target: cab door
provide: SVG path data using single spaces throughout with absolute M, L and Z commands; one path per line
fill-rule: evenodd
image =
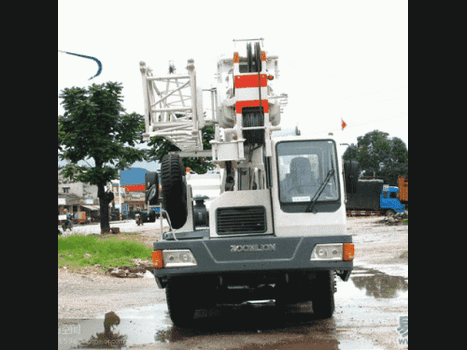
M 383 208 L 391 208 L 391 204 L 389 196 L 389 192 L 387 189 L 383 188 L 383 191 L 381 195 L 380 196 L 380 207 Z

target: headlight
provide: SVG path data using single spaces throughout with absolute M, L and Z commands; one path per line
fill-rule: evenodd
M 152 254 L 152 259 L 154 264 L 154 268 L 159 269 L 165 268 L 182 267 L 188 267 L 197 266 L 197 262 L 194 256 L 190 250 L 186 249 L 187 250 L 155 250 Z
M 313 250 L 310 260 L 313 261 L 343 261 L 343 243 L 337 244 L 317 244 Z
M 182 267 L 197 266 L 197 262 L 194 256 L 190 250 L 163 250 L 164 265 L 166 268 L 173 267 Z

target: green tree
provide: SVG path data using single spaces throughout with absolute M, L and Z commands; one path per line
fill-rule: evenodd
M 161 162 L 163 157 L 170 152 L 175 152 L 180 151 L 180 149 L 163 137 L 153 137 L 149 143 L 149 155 L 151 159 Z M 210 161 L 213 157 L 209 157 L 207 158 L 184 158 L 182 159 L 184 166 L 190 168 L 199 174 L 204 174 L 215 166 Z M 213 146 L 208 142 L 214 139 L 215 132 L 214 127 L 212 124 L 207 123 L 202 130 L 203 150 L 210 150 Z
M 383 179 L 385 179 L 386 183 L 393 185 L 397 185 L 397 180 L 398 176 L 404 175 L 408 175 L 408 152 L 406 144 L 399 138 L 393 137 L 390 141 L 390 152 L 389 157 L 385 160 L 384 165 L 380 171 Z
M 65 135 L 65 134 L 62 130 L 61 118 L 63 118 L 62 116 L 58 116 L 58 151 L 61 151 L 62 149 L 61 145 L 63 140 L 63 138 Z
M 408 152 L 406 144 L 398 137 L 388 138 L 390 134 L 375 130 L 357 138 L 357 145 L 353 144 L 348 148 L 344 154 L 344 160 L 356 160 L 360 163 L 360 167 L 363 172 L 363 176 L 373 176 L 377 178 L 383 179 L 386 184 L 397 185 L 397 177 L 400 175 L 408 175 Z
M 62 104 L 65 110 L 64 116 L 59 118 L 59 131 L 58 135 L 60 155 L 61 160 L 67 159 L 72 162 L 64 168 L 64 176 L 82 182 L 97 186 L 100 203 L 101 232 L 110 232 L 109 217 L 109 205 L 113 198 L 113 194 L 105 191 L 105 187 L 110 181 L 118 178 L 118 170 L 123 170 L 136 161 L 141 161 L 145 159 L 146 150 L 135 149 L 135 145 L 143 143 L 142 137 L 144 130 L 144 118 L 137 113 L 127 114 L 122 106 L 122 84 L 113 82 L 108 82 L 100 85 L 94 84 L 87 88 L 72 87 L 62 90 L 59 97 L 63 99 Z M 90 168 L 77 165 L 78 162 L 90 158 L 94 160 L 95 166 Z

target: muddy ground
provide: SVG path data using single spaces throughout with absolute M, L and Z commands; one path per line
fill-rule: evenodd
M 164 290 L 159 290 L 151 274 L 139 279 L 121 279 L 92 273 L 78 274 L 58 269 L 58 297 L 59 349 L 69 349 L 77 346 L 93 348 L 105 341 L 119 348 L 144 349 L 242 349 L 246 350 L 265 349 L 403 349 L 408 345 L 398 345 L 408 340 L 398 330 L 401 316 L 408 316 L 408 225 L 386 226 L 380 217 L 365 218 L 348 218 L 348 229 L 352 233 L 355 246 L 355 268 L 348 283 L 337 279 L 336 310 L 333 317 L 325 321 L 313 318 L 312 305 L 306 303 L 280 310 L 272 303 L 216 309 L 197 313 L 196 329 L 184 330 L 173 326 L 167 313 Z M 109 337 L 104 337 L 103 321 L 105 313 L 114 310 L 122 320 Z M 154 224 L 146 224 L 144 236 L 158 238 Z

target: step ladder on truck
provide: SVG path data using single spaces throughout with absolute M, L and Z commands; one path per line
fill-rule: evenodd
M 205 123 L 202 105 L 202 91 L 197 85 L 193 59 L 188 61 L 188 74 L 184 76 L 171 75 L 159 77 L 153 76 L 151 70 L 141 61 L 145 107 L 146 139 L 156 136 L 166 137 L 182 150 L 177 154 L 168 154 L 162 159 L 161 172 L 163 206 L 167 212 L 172 227 L 154 245 L 152 256 L 155 278 L 159 288 L 165 288 L 169 313 L 174 324 L 182 327 L 191 325 L 196 310 L 223 304 L 239 304 L 252 301 L 267 300 L 283 305 L 311 301 L 314 314 L 321 319 L 333 316 L 336 275 L 346 282 L 353 268 L 354 248 L 351 235 L 347 232 L 343 172 L 339 161 L 341 157 L 335 140 L 331 137 L 313 139 L 301 136 L 272 137 L 273 130 L 279 130 L 281 108 L 286 102 L 287 94 L 276 95 L 272 88 L 273 80 L 278 78 L 278 56 L 267 55 L 263 48 L 263 39 L 234 40 L 235 46 L 246 47 L 246 53 L 241 55 L 236 47 L 231 57 L 223 57 L 218 61 L 217 88 L 211 90 L 215 135 L 210 152 L 203 150 L 201 130 Z M 196 227 L 193 217 L 192 190 L 186 183 L 186 177 L 181 158 L 187 156 L 210 156 L 221 169 L 221 193 L 209 205 L 209 220 L 204 227 Z M 165 86 L 165 90 L 156 86 L 156 81 Z

